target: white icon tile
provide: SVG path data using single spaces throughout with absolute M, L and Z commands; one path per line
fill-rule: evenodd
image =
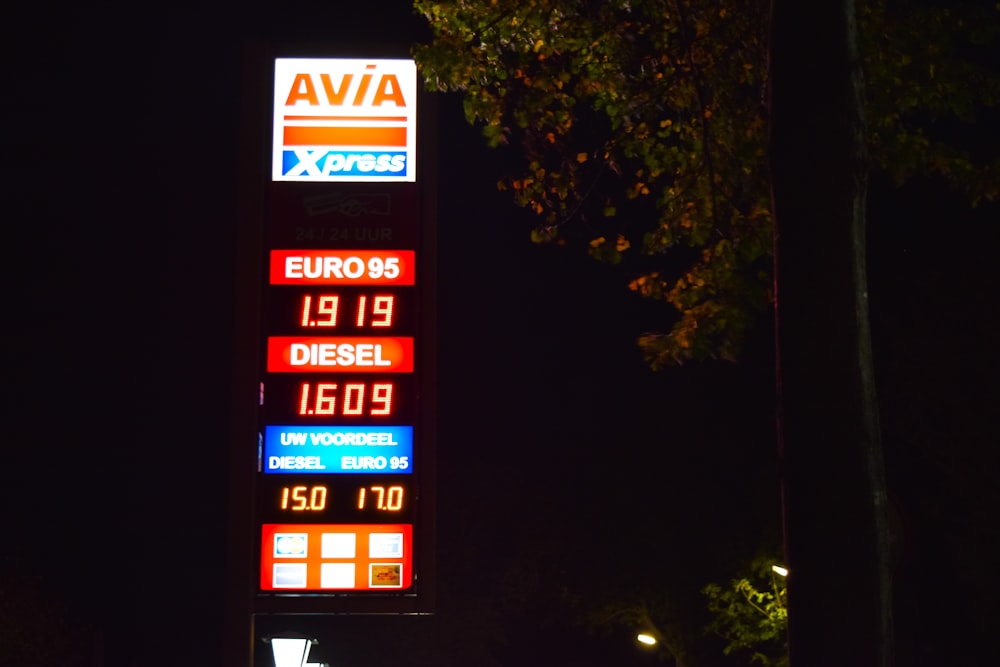
M 320 587 L 326 589 L 331 589 L 335 588 L 344 589 L 351 589 L 355 588 L 355 563 L 322 563 L 320 567 Z
M 403 555 L 403 533 L 373 533 L 369 535 L 369 558 L 401 558 Z
M 324 533 L 321 537 L 321 557 L 325 559 L 340 558 L 354 558 L 356 555 L 356 544 L 357 538 L 355 533 Z
M 306 563 L 275 563 L 273 570 L 273 579 L 272 583 L 274 588 L 306 588 L 307 568 Z

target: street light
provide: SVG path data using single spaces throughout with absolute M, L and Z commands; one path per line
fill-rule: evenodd
M 787 577 L 788 573 L 788 569 L 782 566 L 778 565 L 772 565 L 771 569 L 775 573 L 783 577 Z
M 642 632 L 636 635 L 636 639 L 638 642 L 647 646 L 654 646 L 658 643 L 656 638 L 652 635 L 648 633 Z

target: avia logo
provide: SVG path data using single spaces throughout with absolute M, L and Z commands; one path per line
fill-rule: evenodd
M 415 181 L 416 68 L 412 60 L 302 59 L 277 59 L 275 63 L 273 180 L 324 181 Z
M 370 64 L 365 66 L 365 72 L 353 86 L 355 75 L 351 73 L 340 74 L 339 84 L 335 84 L 333 75 L 321 72 L 318 76 L 320 86 L 316 85 L 313 75 L 306 73 L 296 74 L 285 102 L 287 108 L 303 101 L 312 106 L 317 106 L 321 104 L 317 90 L 323 91 L 324 103 L 330 106 L 343 106 L 349 99 L 352 107 L 368 106 L 380 107 L 390 103 L 397 107 L 406 107 L 406 102 L 397 77 L 394 73 L 379 74 L 378 82 L 373 88 L 371 85 L 377 65 Z

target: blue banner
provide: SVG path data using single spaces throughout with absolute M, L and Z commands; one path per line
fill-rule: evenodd
M 265 431 L 262 470 L 266 473 L 314 473 L 319 474 L 342 473 L 370 473 L 375 472 L 408 473 L 412 471 L 413 430 L 411 426 L 327 427 L 308 426 L 266 426 Z

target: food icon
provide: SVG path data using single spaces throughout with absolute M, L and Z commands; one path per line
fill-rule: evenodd
M 402 564 L 370 564 L 370 587 L 391 587 L 400 588 L 402 585 Z

